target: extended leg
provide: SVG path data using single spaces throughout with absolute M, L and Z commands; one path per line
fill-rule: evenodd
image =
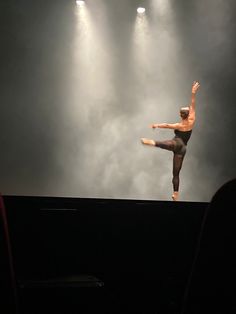
M 184 155 L 178 154 L 175 153 L 173 159 L 173 177 L 172 181 L 173 185 L 173 191 L 172 198 L 175 202 L 176 201 L 178 200 L 179 192 L 179 174 L 182 167 L 183 159 L 184 159 Z
M 146 145 L 154 146 L 171 151 L 175 151 L 174 150 L 176 146 L 176 144 L 174 140 L 158 141 L 157 141 L 150 139 L 145 138 L 141 138 L 141 142 Z

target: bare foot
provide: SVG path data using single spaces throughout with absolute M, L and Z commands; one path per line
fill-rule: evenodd
M 174 193 L 173 191 L 172 197 L 173 202 L 174 201 L 178 201 L 179 195 L 179 193 L 175 191 Z
M 150 139 L 145 138 L 141 138 L 141 143 L 147 145 L 155 146 L 155 141 Z

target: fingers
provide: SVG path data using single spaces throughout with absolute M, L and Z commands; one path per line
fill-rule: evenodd
M 193 85 L 193 88 L 197 90 L 200 86 L 199 82 L 198 81 L 194 81 L 192 87 Z
M 153 129 L 155 129 L 157 126 L 154 124 L 150 124 L 149 127 Z

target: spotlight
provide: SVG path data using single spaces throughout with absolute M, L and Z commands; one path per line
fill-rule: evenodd
M 145 8 L 141 7 L 139 7 L 138 9 L 137 7 L 137 12 L 141 14 L 143 14 L 145 12 Z
M 79 6 L 83 6 L 85 3 L 85 1 L 80 0 L 76 0 L 76 4 Z

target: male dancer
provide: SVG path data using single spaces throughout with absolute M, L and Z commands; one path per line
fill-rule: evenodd
M 195 99 L 196 93 L 200 86 L 199 82 L 194 81 L 192 85 L 191 102 L 189 106 L 180 108 L 180 113 L 181 121 L 176 123 L 171 124 L 167 123 L 155 124 L 151 124 L 150 127 L 155 128 L 163 128 L 174 129 L 175 136 L 170 140 L 162 141 L 158 141 L 151 139 L 141 138 L 141 142 L 146 145 L 154 146 L 174 152 L 173 153 L 173 180 L 172 178 L 173 190 L 172 199 L 177 202 L 179 195 L 179 176 L 183 161 L 186 151 L 187 144 L 191 136 L 195 121 Z

